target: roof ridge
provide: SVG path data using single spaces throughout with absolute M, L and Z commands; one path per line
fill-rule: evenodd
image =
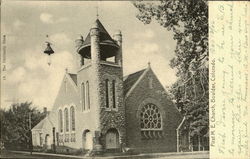
M 73 82 L 77 85 L 77 74 L 69 73 L 67 73 Z
M 128 75 L 123 78 L 124 91 L 124 95 L 127 94 L 127 93 L 133 86 L 137 81 L 143 74 L 147 69 L 147 68 L 140 70 L 135 72 Z
M 106 40 L 106 44 L 108 42 L 111 44 L 118 46 L 115 41 L 108 32 L 98 18 L 95 22 L 99 30 L 100 34 L 100 42 L 105 42 Z M 89 32 L 86 37 L 82 45 L 83 47 L 86 46 L 90 45 L 90 32 Z
M 144 68 L 144 69 L 139 70 L 135 72 L 129 74 L 125 76 L 122 77 L 124 78 L 134 74 L 138 73 L 142 71 L 144 71 L 148 68 Z
M 96 22 L 101 33 L 102 32 L 108 34 L 110 36 L 108 32 L 100 21 L 101 20 L 97 19 Z
M 35 125 L 32 129 L 41 129 L 42 128 L 46 118 L 48 117 L 46 115 L 40 122 Z

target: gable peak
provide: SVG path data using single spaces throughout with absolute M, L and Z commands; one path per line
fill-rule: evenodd
M 109 34 L 103 25 L 98 18 L 97 18 L 93 24 L 91 28 L 91 29 L 96 28 L 100 29 L 99 30 L 99 32 L 106 34 L 108 34 L 109 36 Z
M 148 64 L 148 68 L 151 68 L 151 64 L 149 60 Z

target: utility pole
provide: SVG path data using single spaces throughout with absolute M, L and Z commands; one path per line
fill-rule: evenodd
M 31 130 L 31 113 L 29 113 L 29 130 Z
M 54 126 L 52 130 L 53 138 L 53 149 L 54 153 L 56 153 L 56 149 L 55 140 L 55 128 Z

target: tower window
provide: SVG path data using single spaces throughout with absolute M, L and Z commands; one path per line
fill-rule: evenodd
M 65 119 L 65 131 L 68 132 L 69 130 L 69 117 L 68 110 L 66 107 L 64 111 Z
M 58 113 L 59 117 L 59 128 L 60 132 L 63 132 L 63 123 L 62 114 L 62 110 L 59 110 L 59 115 Z
M 67 91 L 67 82 L 68 81 L 64 80 L 64 89 L 66 93 Z
M 114 63 L 115 61 L 115 57 L 109 57 L 111 58 L 107 58 L 105 61 L 111 62 Z
M 116 83 L 114 79 L 112 82 L 112 92 L 113 104 L 113 108 L 116 108 L 116 87 L 115 89 Z
M 105 87 L 106 101 L 106 108 L 109 108 L 109 81 L 107 78 L 105 81 Z
M 152 89 L 153 87 L 153 78 L 151 76 L 149 79 L 149 88 Z
M 71 131 L 75 131 L 75 110 L 73 106 L 72 105 L 70 109 L 71 123 Z
M 82 106 L 82 111 L 86 110 L 85 109 L 85 86 L 83 82 L 81 85 L 81 98 L 82 104 L 81 102 Z
M 89 83 L 87 80 L 86 85 L 86 103 L 87 109 L 90 109 L 90 101 L 89 88 Z
M 81 54 L 80 56 L 81 56 L 80 61 L 82 67 L 84 64 L 84 58 Z

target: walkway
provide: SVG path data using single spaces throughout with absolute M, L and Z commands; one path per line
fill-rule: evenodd
M 98 159 L 144 159 L 146 158 L 151 159 L 155 158 L 153 159 L 208 159 L 209 157 L 209 152 L 195 152 L 175 153 L 153 153 L 134 155 L 119 156 L 99 157 L 89 157 L 77 156 L 69 155 L 57 154 L 47 153 L 33 152 L 31 156 L 30 153 L 31 152 L 19 151 L 2 151 L 1 154 L 1 158 L 27 158 L 47 159 L 67 159 L 72 158 L 72 159 L 76 158 L 87 159 L 93 159 L 91 158 Z

